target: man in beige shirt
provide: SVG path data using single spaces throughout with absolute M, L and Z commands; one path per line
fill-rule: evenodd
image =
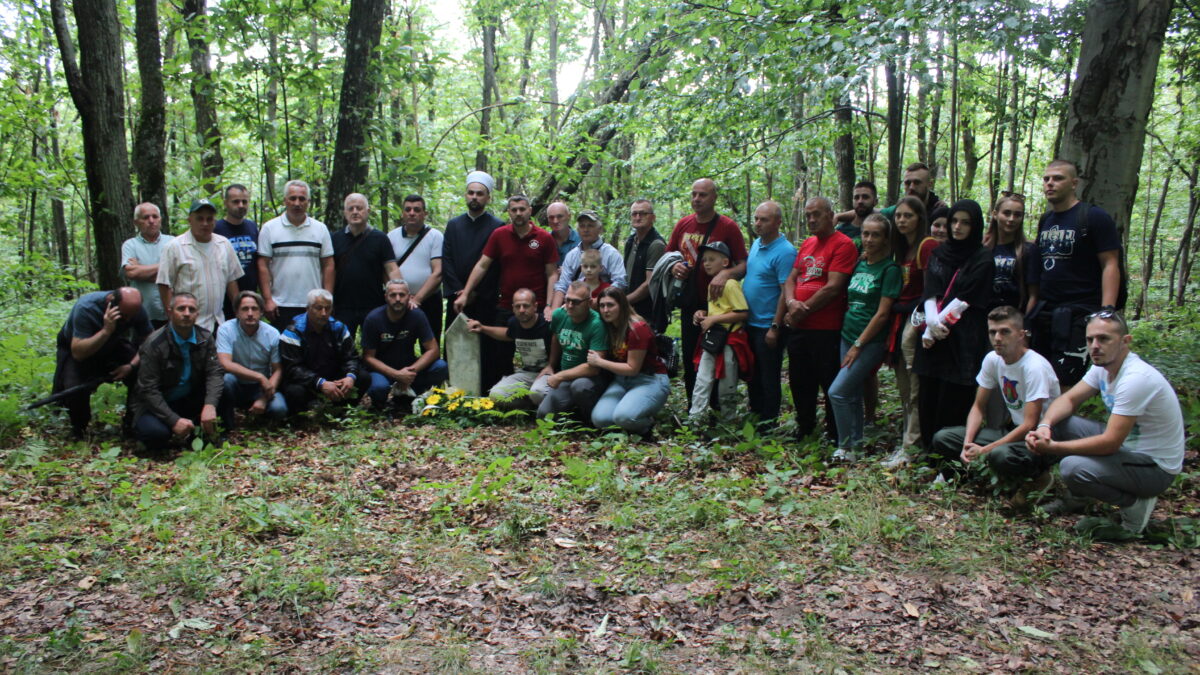
M 199 314 L 195 324 L 213 332 L 224 320 L 223 301 L 226 296 L 233 302 L 239 291 L 236 280 L 244 274 L 233 247 L 227 238 L 215 234 L 216 208 L 208 199 L 193 200 L 188 216 L 189 230 L 175 238 L 163 251 L 156 280 L 164 308 L 169 307 L 172 294 L 186 292 L 196 296 Z

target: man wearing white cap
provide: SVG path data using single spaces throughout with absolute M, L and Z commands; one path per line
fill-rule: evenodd
M 482 256 L 484 247 L 493 231 L 504 225 L 503 221 L 486 210 L 495 187 L 495 180 L 484 171 L 473 171 L 467 175 L 466 190 L 467 212 L 448 221 L 444 235 L 442 264 L 443 278 L 443 294 L 447 301 L 445 325 L 449 326 L 458 315 L 453 302 L 463 291 L 473 269 Z M 462 313 L 486 325 L 497 325 L 497 297 L 499 293 L 499 266 L 493 266 L 475 288 L 475 300 L 465 305 Z M 486 336 L 481 336 L 481 391 L 488 391 L 505 373 L 505 368 L 511 369 L 511 356 L 510 345 L 504 345 Z M 447 357 L 452 360 L 456 355 L 448 352 Z M 434 333 L 440 333 L 440 327 L 434 326 Z

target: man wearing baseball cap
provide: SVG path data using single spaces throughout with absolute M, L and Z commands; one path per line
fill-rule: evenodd
M 577 229 L 580 239 L 579 245 L 568 252 L 561 264 L 553 298 L 546 314 L 548 318 L 552 311 L 563 305 L 567 290 L 571 282 L 582 279 L 581 268 L 582 253 L 587 250 L 596 249 L 600 251 L 602 268 L 601 279 L 624 290 L 626 286 L 626 276 L 623 256 L 615 247 L 603 241 L 603 225 L 599 216 L 594 210 L 587 209 L 580 212 L 577 217 Z
M 214 234 L 217 210 L 210 200 L 201 198 L 192 202 L 188 214 L 189 230 L 172 240 L 163 251 L 156 280 L 163 306 L 170 307 L 173 294 L 185 292 L 196 297 L 199 313 L 195 324 L 213 332 L 224 321 L 223 302 L 227 296 L 232 304 L 239 291 L 236 281 L 245 274 L 228 238 Z

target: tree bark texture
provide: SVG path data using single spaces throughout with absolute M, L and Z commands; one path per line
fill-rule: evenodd
M 122 43 L 117 8 L 113 0 L 75 0 L 72 7 L 78 29 L 79 51 L 78 63 L 63 0 L 51 0 L 51 7 L 54 26 L 69 90 L 81 120 L 89 204 L 98 270 L 98 282 L 101 288 L 115 288 L 119 283 L 120 245 L 128 233 L 133 204 L 124 122 Z
M 211 71 L 209 45 L 206 32 L 205 0 L 185 0 L 182 7 L 189 46 L 191 51 L 190 58 L 192 77 L 190 88 L 193 103 L 196 131 L 201 148 L 202 189 L 206 196 L 214 195 L 220 190 L 219 182 L 224 166 L 221 150 L 221 137 L 215 105 L 216 83 Z
M 346 195 L 361 190 L 367 179 L 369 164 L 365 150 L 367 129 L 371 123 L 379 94 L 378 53 L 384 16 L 387 12 L 388 0 L 352 0 L 346 31 L 346 49 L 333 163 L 325 211 L 325 222 L 331 226 L 342 220 L 342 204 Z
M 898 75 L 897 56 L 885 62 L 885 74 L 887 93 L 887 133 L 888 139 L 886 193 L 886 205 L 898 202 L 901 177 L 901 156 L 903 113 L 904 103 Z
M 140 99 L 140 114 L 136 129 L 132 161 L 137 178 L 137 200 L 154 202 L 162 212 L 163 230 L 169 232 L 169 211 L 166 200 L 165 166 L 166 162 L 165 99 L 157 8 L 157 0 L 135 0 L 135 41 L 141 90 Z
M 839 194 L 838 198 L 839 208 L 846 210 L 852 207 L 853 186 L 856 181 L 854 158 L 854 143 L 852 131 L 852 112 L 849 106 L 849 97 L 842 97 L 834 111 L 834 116 L 840 133 L 835 137 L 834 146 L 838 178 Z
M 488 160 L 487 147 L 490 141 L 491 131 L 491 115 L 492 93 L 495 87 L 496 27 L 495 20 L 491 18 L 485 18 L 482 30 L 483 46 L 483 68 L 482 111 L 480 117 L 480 146 L 476 154 L 475 169 L 481 171 L 488 171 Z
M 1067 114 L 1067 120 L 1060 156 L 1077 162 L 1081 181 L 1079 195 L 1082 200 L 1099 205 L 1111 214 L 1121 232 L 1127 230 L 1136 195 L 1148 114 L 1154 97 L 1154 84 L 1165 31 L 1171 15 L 1173 0 L 1093 0 L 1087 11 L 1077 70 Z

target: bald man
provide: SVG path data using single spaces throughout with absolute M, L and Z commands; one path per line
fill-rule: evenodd
M 779 413 L 781 402 L 781 377 L 786 331 L 783 325 L 786 304 L 783 300 L 783 289 L 794 265 L 797 252 L 795 246 L 780 233 L 783 214 L 782 207 L 774 201 L 765 201 L 754 210 L 754 229 L 758 237 L 752 244 L 742 288 L 750 309 L 750 316 L 746 324 L 751 349 L 755 357 L 755 364 L 748 385 L 750 408 L 765 428 L 772 426 Z
M 353 339 L 368 313 L 384 304 L 383 284 L 388 280 L 401 278 L 392 243 L 385 234 L 369 225 L 370 209 L 366 196 L 359 193 L 353 193 L 345 197 L 343 215 L 347 226 L 332 235 L 335 265 L 334 305 L 336 317 L 346 326 Z
M 132 287 L 122 287 L 112 291 L 98 291 L 86 294 L 77 301 L 57 335 L 56 367 L 52 390 L 57 393 L 82 384 L 90 385 L 61 401 L 68 411 L 74 439 L 82 438 L 91 419 L 90 397 L 102 381 L 121 381 L 131 388 L 136 381 L 138 361 L 138 347 L 153 330 L 139 290 Z

